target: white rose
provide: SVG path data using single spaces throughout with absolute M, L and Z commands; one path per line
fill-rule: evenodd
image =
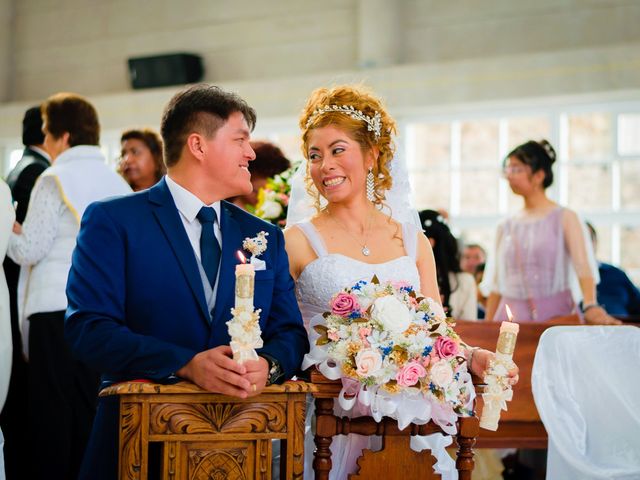
M 261 205 L 262 218 L 269 219 L 274 219 L 279 217 L 282 213 L 283 209 L 280 203 L 273 201 L 267 200 Z
M 432 382 L 437 386 L 442 388 L 446 388 L 453 381 L 454 375 L 453 371 L 450 364 L 448 360 L 440 360 L 431 366 L 430 374 Z
M 400 301 L 392 295 L 388 295 L 376 299 L 373 305 L 372 314 L 372 318 L 383 325 L 384 329 L 393 332 L 404 332 L 410 325 L 412 321 L 412 315 L 409 309 Z
M 369 349 L 359 351 L 355 358 L 358 376 L 359 375 L 364 377 L 372 375 L 382 367 L 382 359 L 380 354 L 377 350 Z

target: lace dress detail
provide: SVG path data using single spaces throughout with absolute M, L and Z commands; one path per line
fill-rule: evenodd
M 304 222 L 295 225 L 302 230 L 318 257 L 307 265 L 300 275 L 296 283 L 296 296 L 301 309 L 304 321 L 307 327 L 312 317 L 329 309 L 329 303 L 333 295 L 343 288 L 350 286 L 360 280 L 369 281 L 375 274 L 380 280 L 403 281 L 410 283 L 416 290 L 420 290 L 420 277 L 416 266 L 417 244 L 417 228 L 411 224 L 403 223 L 402 234 L 406 255 L 383 263 L 370 264 L 339 254 L 328 253 L 323 240 L 311 222 Z
M 416 264 L 418 233 L 417 227 L 409 223 L 402 224 L 402 235 L 406 255 L 383 263 L 371 264 L 354 259 L 341 254 L 329 253 L 319 233 L 313 224 L 308 221 L 295 224 L 305 235 L 318 258 L 308 264 L 300 275 L 296 283 L 296 294 L 306 328 L 309 329 L 309 323 L 314 316 L 329 310 L 329 302 L 334 294 L 360 280 L 369 281 L 375 274 L 380 280 L 401 281 L 408 282 L 418 290 L 420 289 L 420 279 Z M 364 449 L 381 450 L 381 437 L 351 434 L 334 437 L 331 445 L 332 457 L 332 468 L 329 476 L 330 480 L 343 480 L 356 470 L 356 462 Z M 307 426 L 305 438 L 305 463 L 304 476 L 306 480 L 314 478 L 312 463 L 313 453 L 315 447 L 310 429 L 311 420 L 315 407 L 310 402 L 307 412 Z M 365 413 L 353 411 L 346 412 L 335 402 L 334 413 L 339 416 L 359 416 Z M 303 362 L 303 369 L 309 367 Z

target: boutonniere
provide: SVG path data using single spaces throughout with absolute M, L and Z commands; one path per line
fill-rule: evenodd
M 250 253 L 251 255 L 249 263 L 254 265 L 256 270 L 264 270 L 266 267 L 264 260 L 257 258 L 266 251 L 268 243 L 267 239 L 268 233 L 264 231 L 260 231 L 255 237 L 249 237 L 245 238 L 242 245 L 244 250 Z

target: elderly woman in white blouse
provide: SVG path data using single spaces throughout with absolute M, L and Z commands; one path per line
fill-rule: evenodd
M 29 433 L 34 451 L 38 451 L 38 461 L 30 463 L 33 478 L 63 479 L 76 478 L 93 419 L 99 379 L 97 375 L 72 358 L 63 336 L 64 316 L 67 305 L 65 292 L 66 282 L 82 214 L 89 203 L 111 196 L 129 193 L 130 188 L 123 179 L 108 167 L 98 145 L 100 128 L 96 111 L 87 100 L 77 95 L 64 93 L 51 96 L 42 106 L 46 149 L 52 158 L 52 166 L 45 170 L 34 187 L 23 225 L 15 224 L 6 254 L 22 267 L 18 294 L 21 323 L 29 358 Z

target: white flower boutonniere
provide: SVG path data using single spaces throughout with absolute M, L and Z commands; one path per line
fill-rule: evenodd
M 257 258 L 266 251 L 268 243 L 267 239 L 268 233 L 264 231 L 260 231 L 255 237 L 249 237 L 245 238 L 242 245 L 244 250 L 251 254 L 250 263 L 254 265 L 256 271 L 265 269 L 266 267 L 264 260 Z

